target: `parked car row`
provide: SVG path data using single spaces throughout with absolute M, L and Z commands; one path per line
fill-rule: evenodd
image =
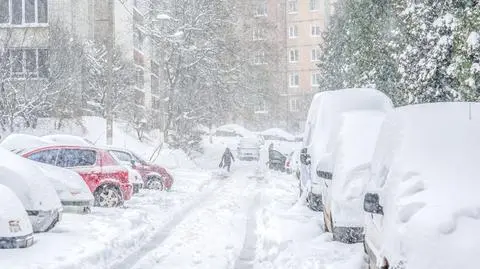
M 130 150 L 117 148 L 98 147 L 79 137 L 58 135 L 42 137 L 20 134 L 12 134 L 4 139 L 0 144 L 0 199 L 9 199 L 10 203 L 0 203 L 0 221 L 0 248 L 27 247 L 33 243 L 33 232 L 46 232 L 52 229 L 61 219 L 63 210 L 86 213 L 90 212 L 92 206 L 109 207 L 117 207 L 122 205 L 143 187 L 158 190 L 169 190 L 173 183 L 173 177 L 161 166 L 149 163 Z M 25 216 L 29 219 L 27 223 Z
M 320 93 L 315 96 L 311 105 L 305 130 L 304 145 L 300 155 L 301 165 L 300 192 L 304 192 L 309 206 L 315 210 L 323 210 L 325 231 L 332 233 L 335 240 L 347 243 L 363 242 L 365 251 L 369 259 L 369 268 L 477 268 L 471 262 L 479 255 L 480 243 L 477 239 L 480 235 L 478 211 L 480 207 L 480 197 L 477 193 L 478 188 L 476 167 L 480 159 L 480 103 L 438 103 L 415 105 L 394 108 L 388 97 L 372 89 L 347 89 Z

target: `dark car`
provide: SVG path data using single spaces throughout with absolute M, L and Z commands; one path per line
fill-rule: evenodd
M 285 165 L 287 158 L 286 156 L 278 151 L 274 150 L 269 150 L 269 158 L 268 165 L 269 169 L 273 169 L 273 170 L 285 172 Z

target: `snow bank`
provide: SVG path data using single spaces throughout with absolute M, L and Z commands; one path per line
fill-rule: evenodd
M 256 134 L 248 130 L 242 126 L 235 124 L 228 124 L 226 125 L 221 126 L 217 128 L 216 127 L 216 132 L 221 132 L 230 133 L 234 136 L 236 135 L 244 137 L 256 137 Z

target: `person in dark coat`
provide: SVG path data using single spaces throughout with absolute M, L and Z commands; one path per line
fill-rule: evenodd
M 230 168 L 232 160 L 235 161 L 233 155 L 228 147 L 227 147 L 223 155 L 219 166 L 220 168 L 224 168 L 227 167 L 227 171 L 230 172 Z

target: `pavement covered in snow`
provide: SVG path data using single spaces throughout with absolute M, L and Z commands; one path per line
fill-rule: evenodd
M 218 162 L 225 145 L 231 144 L 234 149 L 234 141 L 215 142 L 206 149 L 206 153 L 186 168 L 175 168 L 171 170 L 176 180 L 171 192 L 160 192 L 143 190 L 122 208 L 110 209 L 94 208 L 92 213 L 87 215 L 65 213 L 61 222 L 49 233 L 35 234 L 35 244 L 28 249 L 0 250 L 1 268 L 17 269 L 102 268 L 128 269 L 181 268 L 223 268 L 242 269 L 281 268 L 363 268 L 363 248 L 361 244 L 347 245 L 332 241 L 331 235 L 323 233 L 322 214 L 311 211 L 298 201 L 297 179 L 293 176 L 267 170 L 264 161 L 254 162 L 235 162 L 231 173 L 218 171 Z

